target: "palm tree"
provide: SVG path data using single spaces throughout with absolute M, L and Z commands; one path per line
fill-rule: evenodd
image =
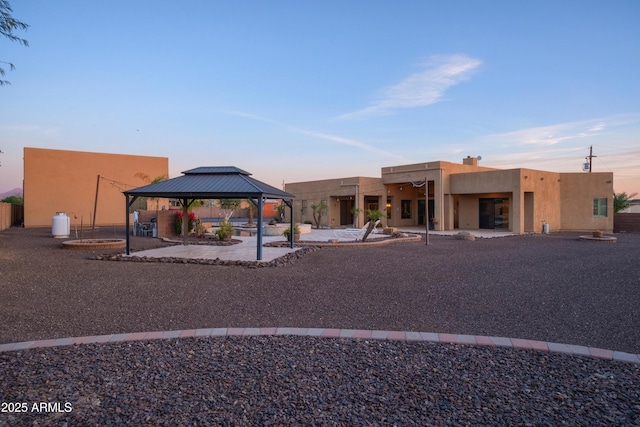
M 149 175 L 143 172 L 138 172 L 133 176 L 140 179 L 146 184 L 144 185 L 149 185 L 164 181 L 168 179 L 167 175 L 158 176 L 152 179 Z M 147 198 L 140 197 L 139 208 L 143 203 L 146 211 L 147 206 Z M 155 201 L 157 202 L 158 198 L 149 198 L 148 200 Z M 157 203 L 156 204 L 156 211 L 157 209 Z
M 635 193 L 627 195 L 625 191 L 621 193 L 614 193 L 614 212 L 617 213 L 629 207 L 631 200 L 639 193 Z

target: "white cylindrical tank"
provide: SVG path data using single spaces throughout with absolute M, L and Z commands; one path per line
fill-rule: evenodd
M 549 234 L 549 224 L 545 222 L 543 225 L 543 233 L 545 234 Z
M 70 219 L 65 212 L 57 212 L 55 216 L 53 216 L 52 221 L 52 233 L 53 237 L 58 238 L 68 238 L 70 234 Z

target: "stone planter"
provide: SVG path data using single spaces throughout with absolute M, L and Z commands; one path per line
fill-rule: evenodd
M 603 233 L 602 231 L 593 231 L 592 234 L 593 237 L 596 238 L 602 238 L 604 234 Z

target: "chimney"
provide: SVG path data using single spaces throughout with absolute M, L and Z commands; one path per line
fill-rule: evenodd
M 463 164 L 465 165 L 478 166 L 478 158 L 476 157 L 467 156 L 467 157 L 463 159 Z

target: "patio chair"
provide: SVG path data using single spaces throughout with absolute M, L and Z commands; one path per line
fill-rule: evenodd
M 368 222 L 361 228 L 351 228 L 335 230 L 334 233 L 336 237 L 347 238 L 351 238 L 355 240 L 362 240 L 366 231 L 369 226 L 370 222 Z M 377 227 L 381 220 L 377 220 L 374 225 L 372 233 L 378 233 L 378 229 Z
M 354 240 L 359 240 L 363 237 L 365 232 L 369 225 L 369 221 L 361 228 L 353 228 L 339 229 L 334 231 L 334 236 L 341 238 L 350 238 Z

